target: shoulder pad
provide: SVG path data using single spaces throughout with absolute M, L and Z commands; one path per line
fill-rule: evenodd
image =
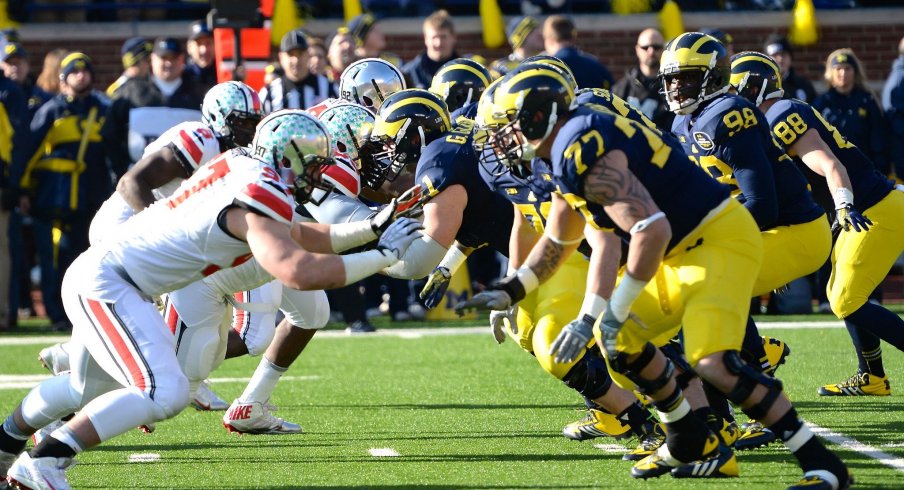
M 322 176 L 324 180 L 333 184 L 334 188 L 349 197 L 353 198 L 357 198 L 361 190 L 360 175 L 356 167 L 346 155 L 342 154 L 334 154 L 334 158 L 335 164 L 327 166 L 323 171 Z
M 249 209 L 276 220 L 281 223 L 290 224 L 293 217 L 294 199 L 285 185 L 262 175 L 260 179 L 245 186 L 234 199 Z

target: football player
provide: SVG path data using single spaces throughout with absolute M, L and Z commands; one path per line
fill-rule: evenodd
M 752 297 L 758 297 L 817 270 L 825 263 L 831 248 L 831 234 L 823 212 L 810 193 L 804 176 L 774 141 L 764 116 L 753 104 L 730 91 L 730 62 L 725 47 L 713 37 L 697 32 L 689 32 L 681 35 L 667 44 L 662 54 L 659 72 L 669 109 L 676 114 L 672 129 L 688 156 L 714 178 L 730 187 L 733 195 L 753 216 L 763 235 L 763 262 L 752 292 Z M 765 371 L 772 368 L 765 349 L 774 345 L 764 343 L 750 315 L 747 321 L 744 349 Z M 776 437 L 752 421 L 735 446 L 739 449 L 749 449 L 767 444 Z M 713 405 L 727 412 L 725 401 L 713 393 Z
M 232 81 L 219 84 L 208 91 L 202 105 L 202 121 L 181 123 L 168 130 L 146 148 L 142 159 L 124 174 L 117 186 L 117 190 L 102 206 L 91 222 L 89 233 L 90 243 L 96 244 L 112 236 L 119 225 L 160 198 L 170 196 L 179 185 L 202 165 L 229 149 L 248 146 L 254 135 L 254 128 L 262 117 L 260 101 L 255 91 L 241 82 Z M 69 369 L 68 342 L 44 348 L 38 356 L 44 367 L 56 374 Z M 192 405 L 201 410 L 224 410 L 229 405 L 214 393 L 205 382 L 193 393 Z
M 258 124 L 250 153 L 236 148 L 198 169 L 170 198 L 159 201 L 117 229 L 118 239 L 92 246 L 76 260 L 65 276 L 63 287 L 66 310 L 75 328 L 71 372 L 45 381 L 31 391 L 0 428 L 0 455 L 5 465 L 25 447 L 26 438 L 38 428 L 82 406 L 77 415 L 28 452 L 22 452 L 4 472 L 12 483 L 35 489 L 70 488 L 65 474 L 76 454 L 140 425 L 173 417 L 189 404 L 188 380 L 179 367 L 173 337 L 151 298 L 182 288 L 218 270 L 237 266 L 255 257 L 263 268 L 290 288 L 321 289 L 345 285 L 394 264 L 420 232 L 418 222 L 403 218 L 390 225 L 379 239 L 378 248 L 350 255 L 332 255 L 342 244 L 358 246 L 354 232 L 337 236 L 332 226 L 292 224 L 292 208 L 307 200 L 320 179 L 320 166 L 329 163 L 332 151 L 327 133 L 317 120 L 302 111 L 284 111 L 272 114 Z M 288 164 L 296 176 L 294 193 L 282 183 L 276 168 Z
M 679 327 L 642 327 L 628 318 L 633 303 L 646 287 L 677 287 L 681 298 L 684 344 L 687 358 L 698 374 L 724 392 L 750 416 L 769 425 L 783 440 L 801 464 L 805 476 L 794 489 L 817 483 L 836 488 L 848 487 L 850 477 L 844 464 L 818 441 L 797 415 L 777 380 L 748 365 L 739 357 L 749 299 L 761 258 L 762 241 L 755 221 L 730 194 L 730 188 L 715 181 L 688 160 L 681 147 L 631 120 L 589 108 L 571 109 L 574 93 L 561 76 L 548 71 L 507 78 L 496 92 L 493 113 L 503 115 L 509 121 L 493 132 L 493 146 L 511 162 L 528 162 L 533 155 L 551 160 L 555 186 L 545 233 L 518 270 L 493 287 L 458 306 L 505 309 L 521 300 L 554 273 L 583 238 L 590 204 L 602 206 L 609 219 L 608 227 L 630 241 L 625 274 L 616 288 L 614 267 L 603 265 L 592 270 L 594 290 L 586 292 L 609 300 L 599 319 L 586 315 L 569 323 L 552 347 L 559 358 L 569 360 L 576 347 L 583 348 L 596 323 L 596 335 L 612 370 L 626 375 L 654 404 L 667 428 L 667 442 L 657 452 L 634 465 L 632 476 L 644 478 L 670 473 L 677 477 L 738 476 L 736 458 L 692 412 L 674 378 L 674 368 L 653 345 L 673 336 Z M 673 270 L 675 280 L 662 285 L 648 282 L 662 266 Z
M 475 115 L 474 110 L 468 111 L 460 111 L 465 107 L 476 108 L 476 104 L 493 79 L 488 70 L 482 65 L 468 58 L 457 58 L 445 63 L 436 74 L 433 79 L 429 90 L 440 97 L 446 104 L 453 121 L 457 121 L 459 116 L 463 116 L 469 119 L 473 119 Z
M 837 236 L 832 255 L 832 273 L 827 287 L 828 297 L 834 313 L 845 322 L 853 342 L 858 360 L 858 372 L 845 381 L 820 387 L 818 393 L 823 396 L 890 396 L 890 385 L 883 366 L 879 338 L 904 351 L 904 321 L 880 305 L 868 302 L 869 295 L 887 274 L 889 269 L 904 248 L 904 229 L 900 218 L 904 213 L 904 190 L 880 173 L 862 151 L 852 144 L 809 105 L 796 99 L 782 99 L 782 77 L 775 61 L 761 53 L 743 52 L 732 58 L 731 84 L 764 112 L 775 138 L 805 173 L 817 199 L 825 211 L 836 215 L 833 230 Z

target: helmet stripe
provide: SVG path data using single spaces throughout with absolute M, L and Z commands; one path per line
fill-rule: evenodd
M 400 108 L 410 104 L 419 103 L 426 105 L 436 110 L 438 114 L 440 114 L 447 130 L 451 127 L 449 115 L 447 109 L 441 106 L 434 101 L 430 99 L 422 97 L 413 96 L 404 99 L 395 104 L 392 109 L 387 110 L 387 113 L 391 113 L 394 108 Z
M 435 79 L 440 77 L 447 72 L 453 70 L 462 69 L 470 72 L 479 77 L 483 82 L 485 86 L 489 85 L 490 81 L 486 77 L 486 75 L 476 68 L 463 63 L 460 63 L 445 67 L 434 77 Z

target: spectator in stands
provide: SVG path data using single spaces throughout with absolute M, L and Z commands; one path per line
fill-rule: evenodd
M 88 230 L 91 219 L 104 201 L 113 192 L 113 183 L 106 159 L 101 133 L 109 108 L 109 100 L 100 92 L 92 89 L 94 73 L 89 59 L 84 53 L 73 52 L 61 61 L 61 93 L 50 100 L 39 109 L 30 125 L 31 139 L 28 153 L 30 157 L 24 169 L 18 166 L 10 174 L 22 191 L 18 205 L 23 213 L 32 217 L 41 270 L 41 283 L 44 305 L 55 330 L 67 331 L 72 329 L 63 309 L 60 293 L 62 277 L 72 261 L 88 247 Z
M 401 67 L 403 63 L 402 59 L 395 54 L 385 52 L 386 46 L 386 38 L 380 27 L 376 18 L 371 13 L 367 13 L 355 17 L 349 21 L 346 27 L 355 39 L 356 45 L 356 56 L 359 58 L 380 58 L 389 62 L 397 67 Z
M 569 17 L 562 15 L 552 15 L 545 20 L 543 28 L 544 45 L 546 53 L 556 57 L 565 62 L 573 72 L 579 88 L 599 88 L 610 89 L 614 82 L 613 78 L 607 68 L 593 56 L 583 52 L 574 45 L 577 32 L 575 25 Z
M 496 61 L 489 68 L 500 76 L 504 75 L 519 64 L 524 59 L 543 52 L 544 46 L 542 31 L 538 28 L 540 24 L 535 18 L 528 16 L 513 18 L 506 27 L 506 35 L 513 52 L 506 57 Z
M 354 37 L 346 27 L 340 27 L 330 39 L 328 46 L 327 56 L 329 67 L 327 77 L 333 82 L 337 84 L 341 75 L 345 68 L 358 59 L 355 53 L 356 46 Z
M 30 123 L 31 118 L 40 106 L 52 97 L 51 95 L 36 86 L 34 78 L 30 76 L 30 65 L 28 61 L 27 54 L 21 44 L 17 43 L 8 43 L 4 49 L 5 53 L 5 58 L 0 63 L 0 67 L 6 77 L 14 82 L 21 88 L 27 103 L 28 111 L 28 117 L 25 123 Z
M 889 175 L 891 171 L 887 155 L 888 145 L 884 115 L 875 96 L 867 86 L 863 66 L 852 50 L 848 48 L 834 50 L 826 60 L 825 71 L 825 79 L 829 88 L 827 92 L 816 98 L 812 105 L 818 111 L 850 141 L 863 151 L 883 174 Z
M 664 96 L 661 92 L 662 85 L 658 76 L 660 58 L 664 45 L 664 40 L 662 34 L 654 28 L 647 28 L 638 35 L 635 51 L 638 61 L 638 65 L 627 70 L 624 76 L 613 85 L 612 92 L 625 100 L 642 112 L 660 128 L 667 132 L 671 130 L 672 121 L 676 115 L 669 110 Z
M 124 71 L 106 90 L 106 94 L 111 98 L 115 98 L 118 94 L 119 89 L 130 79 L 135 78 L 147 78 L 151 72 L 149 58 L 153 49 L 153 44 L 149 41 L 142 37 L 133 37 L 124 42 L 121 49 L 121 58 Z
M 309 59 L 309 69 L 312 74 L 321 75 L 327 75 L 328 63 L 326 45 L 322 39 L 314 37 L 309 37 L 308 41 L 309 43 L 308 51 Z
M 438 10 L 426 18 L 423 24 L 423 29 L 425 49 L 412 60 L 402 67 L 402 71 L 410 81 L 409 88 L 419 88 L 426 89 L 430 87 L 433 77 L 439 70 L 441 66 L 452 59 L 460 57 L 455 50 L 456 44 L 456 37 L 453 23 L 450 16 L 446 10 Z
M 68 53 L 67 49 L 57 48 L 48 52 L 45 56 L 42 70 L 37 79 L 36 84 L 39 88 L 52 95 L 57 95 L 60 91 L 60 65 L 63 59 Z
M 326 76 L 315 74 L 310 71 L 307 34 L 299 29 L 286 33 L 281 40 L 279 56 L 279 62 L 284 74 L 275 79 L 261 90 L 260 96 L 265 114 L 282 109 L 306 109 L 318 104 L 327 98 L 337 96 L 333 85 Z
M 146 145 L 169 128 L 182 122 L 200 119 L 200 106 L 204 95 L 195 82 L 194 78 L 185 73 L 185 56 L 181 42 L 172 38 L 160 38 L 155 41 L 151 56 L 151 74 L 149 78 L 133 78 L 124 83 L 113 102 L 108 122 L 104 127 L 104 140 L 108 146 L 107 153 L 117 177 L 125 173 L 130 164 L 140 159 Z
M 773 58 L 782 70 L 783 84 L 784 93 L 783 98 L 792 98 L 801 100 L 812 104 L 816 97 L 816 93 L 812 83 L 806 78 L 796 73 L 793 67 L 793 51 L 789 41 L 783 35 L 773 34 L 768 37 L 764 46 L 764 53 Z
M 733 43 L 733 37 L 729 34 L 717 28 L 701 28 L 700 31 L 701 32 L 715 38 L 721 42 L 727 51 L 729 58 L 735 54 Z
M 7 178 L 13 167 L 20 167 L 27 156 L 29 138 L 28 125 L 29 117 L 25 97 L 17 83 L 3 74 L 7 71 L 5 67 L 0 75 L 0 138 L 0 191 L 0 252 L 0 332 L 16 325 L 18 305 L 18 296 L 11 298 L 11 268 L 15 263 L 11 263 L 11 237 L 7 234 L 11 221 L 11 213 L 16 203 L 18 184 Z M 5 66 L 8 53 L 5 38 L 0 34 L 0 59 Z
M 212 87 L 217 84 L 217 77 L 213 35 L 205 20 L 192 22 L 190 35 L 187 46 L 189 58 L 185 71 L 194 78 L 201 90 L 205 93 Z
M 892 65 L 891 71 L 882 91 L 882 106 L 885 111 L 891 134 L 891 152 L 893 168 L 898 179 L 904 181 L 904 38 L 899 42 L 898 51 L 899 55 Z

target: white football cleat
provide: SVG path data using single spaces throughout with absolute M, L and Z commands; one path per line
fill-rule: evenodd
M 223 418 L 223 424 L 229 432 L 236 432 L 242 434 L 296 434 L 303 433 L 303 427 L 272 415 L 269 405 L 258 402 L 242 402 L 237 399 L 230 406 Z
M 223 411 L 230 407 L 229 403 L 218 396 L 210 387 L 208 381 L 205 380 L 200 384 L 193 397 L 191 404 L 195 409 L 203 411 Z
M 69 371 L 70 367 L 69 353 L 65 349 L 63 343 L 59 343 L 45 348 L 40 351 L 38 357 L 43 367 L 55 375 L 59 374 L 63 372 Z
M 72 458 L 55 458 L 51 457 L 37 458 L 31 458 L 28 452 L 23 452 L 16 460 L 8 471 L 7 480 L 12 488 L 24 488 L 32 490 L 71 490 L 70 486 L 65 473 L 67 469 L 76 463 Z
M 54 431 L 66 423 L 60 419 L 52 422 L 46 426 L 40 429 L 33 434 L 31 438 L 34 446 L 37 446 L 42 440 L 50 435 Z

